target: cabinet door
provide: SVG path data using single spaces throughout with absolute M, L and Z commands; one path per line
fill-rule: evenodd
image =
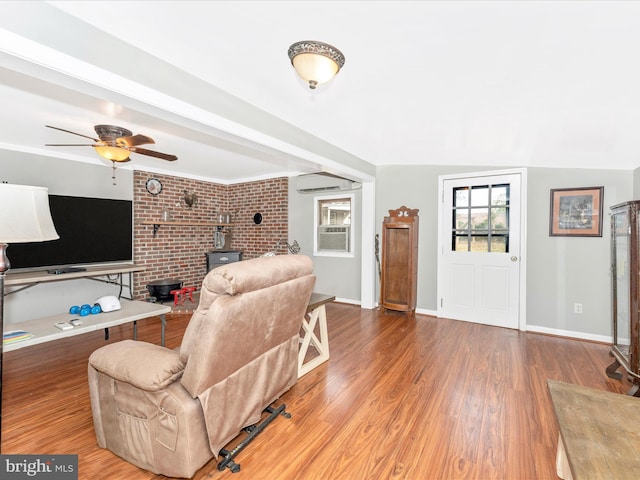
M 418 209 L 411 209 L 403 206 L 398 209 L 389 211 L 390 215 L 384 219 L 382 230 L 382 246 L 380 307 L 388 309 L 409 312 L 414 315 L 417 301 L 417 269 L 418 247 Z
M 631 330 L 630 315 L 630 279 L 629 275 L 630 263 L 630 236 L 631 228 L 629 222 L 629 216 L 626 208 L 612 213 L 612 299 L 613 309 L 614 343 L 621 355 L 630 363 Z
M 383 233 L 382 267 L 381 290 L 381 306 L 392 310 L 407 311 L 414 310 L 416 305 L 416 256 L 417 242 L 414 233 L 416 227 L 414 224 L 399 223 L 384 225 Z
M 409 302 L 408 296 L 410 291 L 410 261 L 411 245 L 409 228 L 405 227 L 389 227 L 385 229 L 386 237 L 384 244 L 384 248 L 385 268 L 383 269 L 384 275 L 384 297 L 383 301 L 388 304 L 392 304 L 400 306 L 407 306 Z

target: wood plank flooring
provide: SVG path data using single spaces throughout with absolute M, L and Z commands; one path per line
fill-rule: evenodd
M 353 305 L 331 304 L 327 306 L 331 359 L 299 380 L 298 384 L 281 398 L 293 418 L 278 417 L 237 459 L 241 472 L 219 471 L 214 459 L 197 472 L 194 479 L 303 479 L 307 480 L 412 479 L 554 479 L 557 426 L 546 385 L 546 378 L 622 393 L 630 386 L 605 376 L 605 367 L 611 362 L 605 345 L 417 315 L 413 320 L 399 313 L 363 310 Z M 80 479 L 147 479 L 166 478 L 138 469 L 96 445 L 87 388 L 87 357 L 105 342 L 101 331 L 5 353 L 3 384 L 2 453 L 78 454 Z M 190 315 L 172 315 L 167 322 L 167 347 L 177 347 Z M 139 321 L 138 340 L 160 342 L 159 319 Z M 111 329 L 109 342 L 132 337 L 131 325 Z

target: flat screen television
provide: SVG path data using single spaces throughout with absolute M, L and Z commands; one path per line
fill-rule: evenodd
M 78 265 L 129 262 L 133 260 L 133 201 L 54 195 L 49 195 L 49 201 L 53 222 L 60 238 L 56 240 L 34 243 L 10 244 L 6 251 L 12 269 L 45 269 L 53 267 L 68 267 Z

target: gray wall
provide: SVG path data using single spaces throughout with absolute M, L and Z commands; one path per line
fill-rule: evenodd
M 555 169 L 529 169 L 528 253 L 527 308 L 528 324 L 569 332 L 580 332 L 611 337 L 610 252 L 610 223 L 609 206 L 632 199 L 633 195 L 633 179 L 630 172 L 621 171 Z M 603 223 L 603 234 L 602 238 L 568 237 L 552 237 L 548 236 L 550 189 L 576 186 L 604 186 Z M 573 303 L 583 303 L 583 313 L 576 315 L 573 311 Z
M 580 336 L 603 340 L 611 335 L 609 276 L 609 206 L 633 198 L 633 173 L 626 171 L 528 168 L 527 277 L 527 325 L 532 330 Z M 438 179 L 439 175 L 503 169 L 493 168 L 430 166 L 384 166 L 378 168 L 376 188 L 376 232 L 380 234 L 383 218 L 389 211 L 403 205 L 420 209 L 418 296 L 418 309 L 436 312 L 437 264 L 437 251 Z M 603 238 L 579 238 L 549 237 L 549 208 L 550 188 L 604 186 Z M 573 303 L 583 303 L 583 314 L 573 314 Z
M 54 159 L 30 154 L 0 150 L 0 181 L 16 184 L 31 185 L 49 187 L 49 194 L 121 199 L 131 200 L 133 195 L 133 176 L 132 171 L 119 168 L 116 172 L 116 186 L 112 181 L 112 170 L 110 166 Z M 6 324 L 57 314 L 66 311 L 70 306 L 87 303 L 91 304 L 100 296 L 118 294 L 118 289 L 114 286 L 88 280 L 69 280 L 39 284 L 17 293 L 8 294 L 5 298 L 4 320 Z M 7 250 L 7 255 L 11 260 L 11 245 Z M 14 289 L 7 286 L 7 292 Z
M 414 209 L 419 209 L 419 233 L 417 309 L 436 312 L 437 300 L 437 260 L 438 190 L 438 181 L 439 175 L 456 173 L 469 171 L 469 169 L 434 166 L 422 166 L 410 165 L 399 168 L 395 166 L 378 167 L 376 185 L 376 223 L 375 230 L 381 239 L 382 231 L 381 227 L 385 216 L 389 216 L 389 210 L 404 206 Z
M 314 194 L 299 194 L 295 187 L 295 177 L 290 177 L 289 182 L 289 243 L 297 240 L 301 247 L 301 253 L 310 256 L 314 263 L 314 272 L 317 277 L 314 291 L 336 296 L 342 302 L 359 303 L 361 283 L 360 279 L 361 251 L 360 247 L 361 239 L 362 195 L 361 190 L 346 192 L 354 194 L 353 215 L 357 218 L 353 224 L 354 229 L 355 253 L 353 258 L 313 256 L 314 206 Z

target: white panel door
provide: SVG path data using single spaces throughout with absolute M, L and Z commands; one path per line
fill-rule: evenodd
M 439 215 L 438 316 L 442 317 L 516 329 L 520 327 L 521 209 L 522 175 L 518 173 L 495 174 L 497 175 L 441 178 L 441 206 Z

